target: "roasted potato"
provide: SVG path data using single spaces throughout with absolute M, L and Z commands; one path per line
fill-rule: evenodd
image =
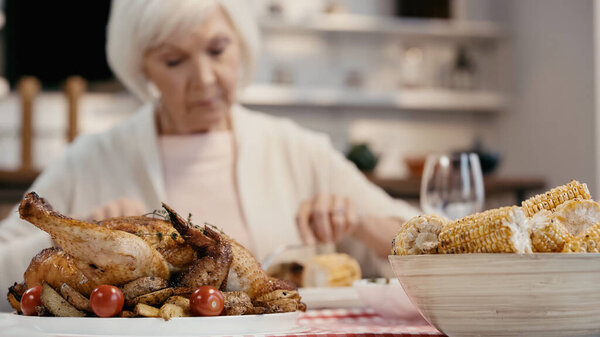
M 174 304 L 181 307 L 187 313 L 191 312 L 190 311 L 190 300 L 187 298 L 180 296 L 170 296 L 165 302 L 165 304 Z
M 20 315 L 22 312 L 20 306 L 20 301 L 23 294 L 26 291 L 25 286 L 23 283 L 16 283 L 16 282 L 10 287 L 9 287 L 7 295 L 7 299 L 12 308 L 15 309 Z
M 229 316 L 234 315 L 242 315 L 249 311 L 253 306 L 250 298 L 245 292 L 237 291 L 231 292 L 222 292 L 224 299 L 224 306 L 223 315 Z
M 76 308 L 83 311 L 88 312 L 92 312 L 91 308 L 89 304 L 89 299 L 65 283 L 63 283 L 59 289 L 62 296 L 71 304 Z
M 286 298 L 278 299 L 268 302 L 255 303 L 256 305 L 267 308 L 268 313 L 277 313 L 292 312 L 298 310 L 300 306 L 300 302 L 298 300 Z
M 173 288 L 166 288 L 160 290 L 139 296 L 132 299 L 126 302 L 128 307 L 133 307 L 140 303 L 152 306 L 159 306 L 163 304 L 169 297 L 173 295 Z
M 42 317 L 43 316 L 52 316 L 52 315 L 48 309 L 43 305 L 38 305 L 40 306 L 36 306 L 35 309 L 38 315 L 38 316 Z
M 168 287 L 168 281 L 164 279 L 157 277 L 143 277 L 130 282 L 126 284 L 122 287 L 122 290 L 125 300 L 131 300 L 139 296 L 154 292 Z
M 253 303 L 261 303 L 270 302 L 274 300 L 285 299 L 292 299 L 299 300 L 300 298 L 299 294 L 298 294 L 297 290 L 283 290 L 279 289 L 281 290 L 276 290 L 265 294 L 256 298 Z
M 169 303 L 165 303 L 160 309 L 160 317 L 167 321 L 175 317 L 189 317 L 191 313 L 187 312 L 187 314 L 184 309 L 181 307 L 175 304 Z
M 305 303 L 303 302 L 299 302 L 298 306 L 298 310 L 302 312 L 306 312 L 307 307 Z
M 174 288 L 174 294 L 172 295 L 188 297 L 189 298 L 191 294 L 195 291 L 195 288 L 185 287 L 178 287 Z
M 7 298 L 9 303 L 13 309 L 17 311 L 17 313 L 21 314 L 22 313 L 20 305 L 20 303 L 13 294 L 9 292 L 7 295 Z
M 15 300 L 20 301 L 22 296 L 27 289 L 26 289 L 24 284 L 22 283 L 16 283 L 16 282 L 10 287 L 9 288 L 9 293 L 14 295 L 13 296 L 17 299 Z
M 138 316 L 149 317 L 160 317 L 160 311 L 159 309 L 145 304 L 140 303 L 136 305 L 134 309 L 134 313 Z
M 125 318 L 129 318 L 136 317 L 136 314 L 134 312 L 126 310 L 123 310 L 119 315 L 119 317 Z
M 267 308 L 258 306 L 255 306 L 247 310 L 245 313 L 245 315 L 246 315 L 265 314 L 269 312 L 269 310 Z
M 50 286 L 46 283 L 43 283 L 42 287 L 41 296 L 41 301 L 44 306 L 55 316 L 64 317 L 83 317 L 86 315 L 81 311 L 80 311 L 68 302 L 57 292 Z
M 260 307 L 265 307 L 269 313 L 273 313 L 290 312 L 298 310 L 302 307 L 300 304 L 300 296 L 296 290 L 276 290 L 256 298 L 253 302 L 253 305 Z

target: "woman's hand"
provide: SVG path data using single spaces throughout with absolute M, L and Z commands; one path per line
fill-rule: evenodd
M 296 217 L 296 221 L 302 240 L 305 244 L 340 242 L 346 234 L 351 234 L 358 227 L 359 221 L 359 217 L 352 203 L 349 198 L 335 195 L 319 195 L 315 197 L 302 202 Z
M 100 207 L 93 212 L 87 218 L 88 221 L 100 221 L 109 218 L 125 216 L 136 216 L 144 214 L 146 211 L 144 206 L 139 200 L 125 198 L 121 198 Z

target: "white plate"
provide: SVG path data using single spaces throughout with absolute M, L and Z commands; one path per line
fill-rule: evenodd
M 307 309 L 334 308 L 349 308 L 364 307 L 357 292 L 353 287 L 316 287 L 314 288 L 300 288 L 298 290 L 303 302 L 307 305 Z
M 97 336 L 188 336 L 258 334 L 293 333 L 302 332 L 308 330 L 296 324 L 300 313 L 298 312 L 287 313 L 239 316 L 198 317 L 174 318 L 166 322 L 161 318 L 104 318 L 90 317 L 86 318 L 66 317 L 39 317 L 23 316 L 10 313 L 0 313 L 0 336 L 67 336 L 71 335 L 84 336 L 92 335 Z

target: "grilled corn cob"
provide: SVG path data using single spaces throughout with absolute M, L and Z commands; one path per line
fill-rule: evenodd
M 584 232 L 590 227 L 600 222 L 600 204 L 592 200 L 572 200 L 564 203 L 555 209 L 554 214 L 554 218 L 564 226 L 568 232 L 574 236 L 578 236 L 579 234 Z
M 412 218 L 402 225 L 400 230 L 392 242 L 392 255 L 403 255 L 426 254 L 436 253 L 439 245 L 439 239 L 438 237 L 444 226 L 448 225 L 450 221 L 445 218 L 435 215 L 421 215 Z
M 600 253 L 600 222 L 588 228 L 585 232 L 584 232 L 567 243 L 564 248 L 562 252 L 586 253 Z
M 520 253 L 531 252 L 531 242 L 528 231 L 526 227 L 526 218 L 520 207 L 513 206 L 489 210 L 481 213 L 477 213 L 457 220 L 445 228 L 440 234 L 440 245 L 439 249 L 441 253 Z
M 532 248 L 534 252 L 560 252 L 566 243 L 570 241 L 574 237 L 561 222 L 556 220 L 552 212 L 546 210 L 542 210 L 529 219 L 531 231 Z
M 568 184 L 556 187 L 545 193 L 537 195 L 521 203 L 526 216 L 530 217 L 541 210 L 544 209 L 551 211 L 566 201 L 576 199 L 586 200 L 591 199 L 589 191 L 585 183 L 581 183 L 575 180 L 571 180 Z

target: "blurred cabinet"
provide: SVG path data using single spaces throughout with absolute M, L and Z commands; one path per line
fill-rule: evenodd
M 472 22 L 432 19 L 414 19 L 346 14 L 315 14 L 297 19 L 291 19 L 275 15 L 260 17 L 264 48 L 256 80 L 241 96 L 241 103 L 252 106 L 286 106 L 379 108 L 399 110 L 467 111 L 472 112 L 498 112 L 506 108 L 505 83 L 505 51 L 507 35 L 503 28 L 490 22 Z

